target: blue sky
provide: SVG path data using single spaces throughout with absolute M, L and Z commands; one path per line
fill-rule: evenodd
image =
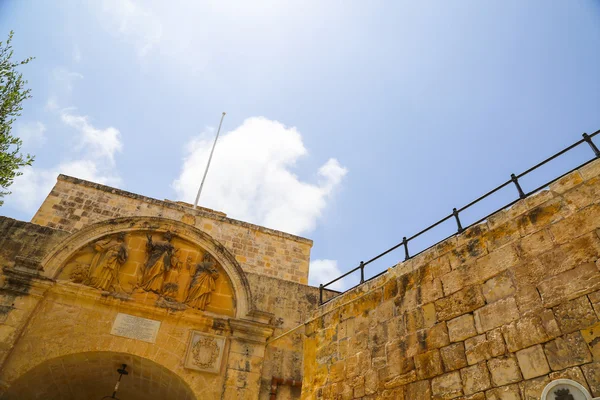
M 34 166 L 15 182 L 1 214 L 29 221 L 60 172 L 102 182 L 151 197 L 192 201 L 221 112 L 228 112 L 200 205 L 224 211 L 232 217 L 296 233 L 314 240 L 312 284 L 351 268 L 409 236 L 499 184 L 580 138 L 581 133 L 600 129 L 600 1 L 369 1 L 175 1 L 169 2 L 128 0 L 43 2 L 22 0 L 0 2 L 0 34 L 15 30 L 15 57 L 36 56 L 36 60 L 21 69 L 33 93 L 14 129 L 37 159 Z M 537 186 L 535 181 L 566 170 L 592 154 L 585 147 L 524 182 L 525 189 Z M 510 189 L 464 220 L 474 220 L 514 197 Z M 370 272 L 379 272 L 402 258 L 403 254 L 394 254 L 371 267 Z M 426 240 L 433 242 L 453 230 L 450 225 Z

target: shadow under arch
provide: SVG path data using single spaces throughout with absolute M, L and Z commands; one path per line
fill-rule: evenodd
M 46 360 L 23 374 L 10 385 L 1 399 L 12 400 L 32 400 L 36 399 L 53 400 L 99 400 L 106 396 L 111 396 L 119 375 L 117 371 L 123 364 L 127 364 L 128 375 L 123 376 L 116 397 L 120 399 L 135 400 L 161 400 L 166 399 L 195 400 L 196 396 L 186 382 L 174 372 L 155 362 L 139 356 L 126 353 L 97 351 L 93 352 L 74 353 Z
M 210 253 L 223 268 L 232 282 L 235 297 L 236 317 L 241 318 L 247 317 L 251 311 L 255 309 L 246 275 L 233 255 L 219 242 L 206 233 L 195 227 L 182 222 L 165 218 L 141 216 L 142 217 L 124 217 L 107 220 L 87 226 L 69 236 L 52 250 L 41 262 L 46 277 L 55 279 L 60 273 L 61 269 L 73 254 L 86 245 L 107 235 L 123 232 L 131 232 L 149 230 L 159 233 L 168 231 L 203 248 Z

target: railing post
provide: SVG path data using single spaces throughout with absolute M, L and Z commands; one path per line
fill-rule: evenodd
M 319 305 L 322 305 L 323 303 L 323 288 L 324 288 L 323 284 L 320 284 L 319 287 Z
M 360 281 L 361 284 L 364 283 L 365 279 L 364 278 L 364 263 L 365 262 L 361 261 L 359 266 L 360 268 L 360 272 L 361 276 Z
M 520 199 L 524 199 L 526 196 L 521 187 L 515 174 L 511 174 L 511 179 L 512 181 L 515 185 L 519 193 L 519 195 Z
M 408 248 L 408 242 L 406 237 L 403 237 L 403 242 L 402 242 L 404 246 L 405 252 L 405 261 L 409 259 L 410 258 Z
M 458 228 L 458 233 L 462 233 L 464 230 L 461 224 L 459 217 L 459 213 L 456 208 L 453 208 L 453 214 L 456 220 Z
M 583 135 L 582 135 L 585 141 L 587 142 L 594 152 L 597 158 L 599 158 L 600 156 L 600 151 L 593 142 L 591 138 L 587 133 L 583 133 Z

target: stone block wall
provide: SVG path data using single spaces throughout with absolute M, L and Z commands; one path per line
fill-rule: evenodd
M 261 370 L 256 371 L 261 378 L 261 386 L 260 399 L 269 399 L 272 377 L 302 381 L 303 368 L 302 359 L 303 353 L 302 349 L 304 332 L 302 324 L 318 306 L 319 289 L 291 282 L 287 282 L 254 274 L 247 274 L 254 302 L 259 309 L 270 310 L 275 316 L 273 322 L 274 330 L 272 339 L 299 326 L 302 327 L 266 346 L 265 360 Z M 277 391 L 277 400 L 296 399 L 300 398 L 300 389 L 286 386 L 280 386 Z M 331 294 L 326 292 L 326 296 Z
M 255 225 L 226 217 L 225 214 L 201 207 L 195 210 L 191 206 L 184 203 L 158 200 L 98 184 L 66 176 L 60 175 L 55 186 L 32 219 L 32 223 L 69 232 L 75 232 L 91 224 L 119 217 L 142 216 L 164 217 L 189 224 L 207 233 L 226 247 L 235 257 L 245 271 L 260 274 L 304 284 L 308 283 L 308 271 L 312 241 L 304 238 Z
M 600 161 L 596 161 L 562 178 L 546 190 L 493 215 L 487 221 L 441 243 L 410 260 L 399 264 L 385 274 L 331 301 L 320 308 L 307 325 L 304 349 L 304 383 L 301 396 L 306 399 L 395 399 L 418 400 L 441 399 L 479 400 L 512 399 L 539 399 L 544 386 L 554 379 L 569 378 L 579 382 L 595 396 L 600 395 Z

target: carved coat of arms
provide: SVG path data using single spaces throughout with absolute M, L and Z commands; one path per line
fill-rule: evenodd
M 226 343 L 225 338 L 196 331 L 192 331 L 185 360 L 184 367 L 206 372 L 219 373 L 221 366 Z

